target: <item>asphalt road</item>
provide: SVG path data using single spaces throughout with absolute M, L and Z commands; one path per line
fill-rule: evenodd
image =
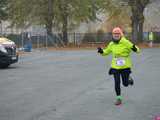
M 107 57 L 103 57 L 97 54 L 95 50 L 63 51 L 36 51 L 20 56 L 19 63 L 12 65 L 7 69 L 0 69 L 0 120 L 153 120 L 154 116 L 160 115 L 160 49 L 143 49 L 140 54 L 133 53 L 132 57 L 134 65 L 132 71 L 133 71 L 132 75 L 135 81 L 135 85 L 131 87 L 125 88 L 122 85 L 122 94 L 124 97 L 123 105 L 119 106 L 115 106 L 114 103 L 115 99 L 114 84 L 113 77 L 108 75 L 108 70 L 110 66 L 111 56 Z

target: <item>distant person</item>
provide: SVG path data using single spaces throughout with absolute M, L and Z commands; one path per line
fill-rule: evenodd
M 31 35 L 28 31 L 26 35 L 27 35 L 27 41 L 24 47 L 24 51 L 27 52 L 31 52 L 32 50 L 32 46 Z
M 154 38 L 152 30 L 149 34 L 149 46 L 152 47 L 153 47 L 153 42 Z
M 134 83 L 133 79 L 130 76 L 132 64 L 130 55 L 131 51 L 133 51 L 139 53 L 140 51 L 138 47 L 134 44 L 132 43 L 124 37 L 124 35 L 122 31 L 119 27 L 115 27 L 112 32 L 112 40 L 103 50 L 100 46 L 98 49 L 98 54 L 99 52 L 102 56 L 109 55 L 111 52 L 112 54 L 112 60 L 111 67 L 109 71 L 109 75 L 113 75 L 114 76 L 115 88 L 116 96 L 116 100 L 115 105 L 119 105 L 122 103 L 121 88 L 121 84 L 120 86 L 121 80 L 122 77 L 122 82 L 125 87 L 128 87 L 128 85 L 133 85 Z

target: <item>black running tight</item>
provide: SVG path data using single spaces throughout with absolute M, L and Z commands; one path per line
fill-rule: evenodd
M 131 72 L 131 70 L 129 69 L 115 70 L 117 69 L 111 69 L 109 73 L 109 74 L 113 74 L 115 83 L 115 91 L 117 96 L 120 96 L 121 94 L 121 82 L 122 80 L 122 84 L 126 87 L 128 86 L 129 82 L 129 76 Z

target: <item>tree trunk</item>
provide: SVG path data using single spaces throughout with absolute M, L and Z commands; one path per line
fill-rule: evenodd
M 138 39 L 138 23 L 137 22 L 133 22 L 132 31 L 132 38 L 133 42 L 137 43 Z
M 139 8 L 138 12 L 139 10 L 138 14 L 139 12 L 139 20 L 138 18 L 139 23 L 139 27 L 138 38 L 139 42 L 143 42 L 143 29 L 144 17 L 143 13 L 144 9 L 144 6 L 140 4 L 139 5 L 138 9 Z
M 46 26 L 47 34 L 50 35 L 52 34 L 52 30 L 53 22 L 52 24 L 53 16 L 53 0 L 48 0 L 48 15 L 46 19 Z
M 47 35 L 52 35 L 52 21 L 48 21 L 46 25 L 46 27 Z
M 143 42 L 143 22 L 141 22 L 139 23 L 139 27 L 138 38 L 139 42 Z
M 63 21 L 62 25 L 63 24 L 62 28 L 63 40 L 64 44 L 67 45 L 68 43 L 68 14 L 67 5 L 67 1 L 63 1 L 63 3 L 61 3 L 62 11 L 61 10 L 62 14 L 62 17 Z
M 136 15 L 134 15 L 134 12 L 131 18 L 132 22 L 132 41 L 135 43 L 139 42 L 138 41 L 138 19 Z
M 144 18 L 144 14 L 143 16 L 144 9 L 149 2 L 150 0 L 141 1 L 137 0 L 131 1 L 133 0 L 130 0 L 129 3 L 130 7 L 131 5 L 132 15 L 131 19 L 132 23 L 132 37 L 133 41 L 137 43 L 138 41 L 141 42 L 143 41 L 143 30 Z
M 66 46 L 68 43 L 68 31 L 67 27 L 68 25 L 67 16 L 64 20 L 62 31 L 63 35 L 63 40 Z
M 0 19 L 0 35 L 2 35 L 2 21 Z

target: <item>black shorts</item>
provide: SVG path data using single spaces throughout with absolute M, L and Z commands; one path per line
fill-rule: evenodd
M 109 75 L 117 74 L 115 73 L 121 73 L 119 74 L 123 73 L 127 73 L 130 74 L 131 72 L 131 68 L 119 69 L 110 68 L 109 73 L 108 71 Z

